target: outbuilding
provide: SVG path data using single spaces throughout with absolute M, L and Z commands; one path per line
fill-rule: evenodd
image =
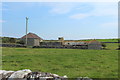
M 102 45 L 101 47 L 101 42 L 100 42 L 96 40 L 93 40 L 89 41 L 65 41 L 63 42 L 66 47 L 68 46 L 82 49 L 101 49 Z
M 27 46 L 40 46 L 40 41 L 44 40 L 43 39 L 37 35 L 33 33 L 28 33 L 27 36 Z M 21 40 L 23 40 L 25 44 L 26 42 L 26 36 L 25 34 L 22 38 L 21 36 Z

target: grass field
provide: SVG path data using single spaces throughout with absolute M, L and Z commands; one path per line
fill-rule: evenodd
M 104 42 L 118 42 L 119 39 L 96 39 L 97 41 Z M 94 39 L 89 39 L 87 40 L 83 40 L 86 41 L 90 41 Z
M 49 72 L 57 74 L 61 76 L 66 75 L 69 77 L 73 78 L 74 77 L 84 77 L 86 76 L 92 78 L 117 78 L 118 76 L 118 50 L 114 50 L 117 45 L 118 44 L 114 44 L 108 43 L 109 47 L 108 48 L 112 50 L 89 50 L 71 49 L 52 49 L 30 48 L 2 48 L 3 52 L 2 57 L 3 57 L 2 62 L 3 60 L 3 69 L 8 70 L 15 70 L 26 69 L 31 69 L 32 71 L 36 71 Z
M 110 50 L 114 50 L 118 48 L 118 43 L 104 43 L 106 44 L 106 48 Z
M 98 41 L 103 42 L 118 42 L 118 40 L 120 40 L 120 39 L 95 39 Z M 90 41 L 94 39 L 85 39 L 83 40 L 76 40 L 79 41 Z M 45 40 L 46 42 L 48 41 L 55 42 L 59 40 Z M 67 40 L 65 41 L 69 41 L 71 40 Z M 74 41 L 73 39 L 72 41 Z

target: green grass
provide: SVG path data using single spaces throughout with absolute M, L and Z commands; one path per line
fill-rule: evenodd
M 104 42 L 118 42 L 118 39 L 97 39 L 97 41 Z
M 106 44 L 106 48 L 112 50 L 114 50 L 118 48 L 118 43 L 104 43 Z
M 96 39 L 97 41 L 104 42 L 118 42 L 118 39 Z M 85 39 L 87 40 L 81 40 L 84 41 L 90 41 L 94 39 L 87 39 L 89 40 Z
M 97 41 L 104 42 L 118 42 L 119 39 L 96 39 Z M 95 39 L 85 39 L 83 40 L 64 40 L 67 41 L 90 41 Z M 59 40 L 44 40 L 44 42 L 59 42 Z
M 84 77 L 86 76 L 92 78 L 117 78 L 118 76 L 118 50 L 89 50 L 71 49 L 43 49 L 37 48 L 39 49 L 27 48 L 2 48 L 3 52 L 2 51 L 3 63 L 3 69 L 6 70 L 15 70 L 26 69 L 30 69 L 33 71 L 38 71 L 54 73 L 60 75 L 60 76 L 67 75 L 67 76 L 72 78 L 77 77 Z

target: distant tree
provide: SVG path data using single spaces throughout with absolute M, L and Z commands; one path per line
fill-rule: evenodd
M 120 43 L 120 39 L 118 39 L 118 43 Z
M 9 43 L 10 42 L 8 37 L 3 37 L 2 39 L 2 43 Z
M 102 44 L 103 49 L 106 49 L 106 45 L 107 44 L 103 43 Z
M 15 43 L 16 41 L 16 39 L 14 38 L 9 38 L 9 42 L 11 43 Z
M 2 43 L 15 43 L 16 42 L 16 38 L 4 37 L 2 37 Z

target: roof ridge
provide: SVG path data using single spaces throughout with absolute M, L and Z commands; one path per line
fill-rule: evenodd
M 35 38 L 34 35 L 36 34 L 31 33 L 31 35 L 34 39 Z
M 20 38 L 25 38 L 27 35 L 27 38 L 32 38 L 43 39 L 37 35 L 37 34 L 29 32 L 26 36 L 25 34 L 23 37 Z

